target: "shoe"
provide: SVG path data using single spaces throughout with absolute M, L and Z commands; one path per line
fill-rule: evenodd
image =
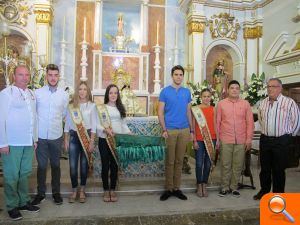
M 73 192 L 69 197 L 69 203 L 74 203 L 76 199 L 77 195 L 77 192 Z
M 257 193 L 257 194 L 253 196 L 254 201 L 255 200 L 260 200 L 266 193 L 267 195 L 267 193 L 261 190 Z
M 31 203 L 31 205 L 35 206 L 38 205 L 45 200 L 45 196 L 43 195 L 37 194 L 34 199 Z
M 187 196 L 184 195 L 181 190 L 178 189 L 178 190 L 173 191 L 173 196 L 174 196 L 182 200 L 187 200 Z
M 208 197 L 207 184 L 205 183 L 203 183 L 202 186 L 203 197 Z
M 203 197 L 202 186 L 202 184 L 197 184 L 197 192 L 196 193 L 198 197 Z
M 238 198 L 239 196 L 240 198 L 240 192 L 236 190 L 235 190 L 231 192 L 233 193 L 232 194 L 233 196 Z
M 86 201 L 86 196 L 84 191 L 82 190 L 81 189 L 79 196 L 79 202 L 81 203 L 85 203 Z
M 174 194 L 170 191 L 168 190 L 166 191 L 164 191 L 162 195 L 160 197 L 160 201 L 165 201 L 166 200 Z
M 14 221 L 23 219 L 22 215 L 18 209 L 16 208 L 13 209 L 8 211 L 9 217 Z
M 63 199 L 61 197 L 60 193 L 56 193 L 52 195 L 54 203 L 58 205 L 61 205 L 63 203 Z
M 229 191 L 227 190 L 221 190 L 218 194 L 218 196 L 223 197 L 225 197 L 228 193 L 229 195 Z
M 26 205 L 19 207 L 18 208 L 19 211 L 23 211 L 34 212 L 39 212 L 40 210 L 40 208 L 31 204 L 32 203 L 27 203 Z
M 116 191 L 110 191 L 110 198 L 111 202 L 117 202 L 118 200 L 117 196 L 115 192 Z
M 104 191 L 103 200 L 105 202 L 110 202 L 111 200 L 109 191 Z

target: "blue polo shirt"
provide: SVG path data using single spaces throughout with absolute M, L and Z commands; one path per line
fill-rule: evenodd
M 164 111 L 165 115 L 165 124 L 167 129 L 184 129 L 189 127 L 189 124 L 187 114 L 187 109 L 188 105 L 191 101 L 191 94 L 189 89 L 182 87 L 181 88 L 177 89 L 170 85 L 162 89 L 162 90 L 159 97 L 159 101 L 165 103 Z

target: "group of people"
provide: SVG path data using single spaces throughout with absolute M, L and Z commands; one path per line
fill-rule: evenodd
M 118 178 L 118 163 L 114 143 L 114 134 L 127 134 L 131 133 L 125 121 L 126 111 L 122 103 L 118 87 L 112 84 L 107 87 L 104 98 L 104 104 L 99 105 L 93 104 L 91 91 L 87 83 L 82 81 L 76 88 L 71 102 L 67 93 L 58 87 L 59 77 L 59 68 L 53 64 L 49 64 L 46 68 L 46 77 L 47 85 L 34 91 L 27 89 L 30 78 L 29 69 L 23 65 L 17 66 L 14 71 L 14 84 L 5 88 L 0 94 L 0 107 L 2 112 L 0 119 L 0 151 L 3 162 L 4 186 L 4 195 L 7 211 L 12 220 L 22 219 L 21 211 L 37 212 L 41 209 L 37 206 L 46 198 L 46 177 L 48 164 L 50 160 L 52 195 L 54 203 L 59 205 L 63 203 L 60 191 L 60 156 L 63 144 L 69 155 L 70 176 L 72 187 L 69 203 L 73 203 L 78 200 L 81 204 L 86 201 L 85 187 L 87 182 L 88 172 L 91 165 L 90 155 L 95 149 L 95 141 L 98 136 L 98 146 L 101 157 L 102 170 L 101 174 L 104 192 L 103 197 L 103 202 L 115 202 L 119 200 L 115 191 Z M 214 149 L 219 149 L 222 175 L 219 196 L 225 196 L 231 193 L 235 197 L 240 197 L 237 185 L 243 167 L 245 152 L 250 150 L 254 127 L 253 116 L 249 103 L 239 98 L 240 92 L 240 85 L 238 81 L 233 80 L 229 82 L 227 89 L 228 97 L 220 101 L 215 108 L 210 105 L 212 94 L 208 88 L 201 91 L 202 104 L 198 106 L 191 106 L 191 92 L 182 86 L 184 78 L 184 69 L 179 65 L 173 67 L 171 73 L 173 83 L 162 90 L 159 97 L 158 117 L 162 130 L 162 135 L 166 140 L 165 171 L 165 190 L 159 199 L 163 201 L 173 196 L 183 200 L 188 199 L 180 189 L 183 160 L 188 142 L 192 141 L 195 150 L 197 191 L 198 197 L 208 197 L 207 184 L 212 165 L 214 154 Z M 261 171 L 260 175 L 261 189 L 253 199 L 259 199 L 271 190 L 271 184 L 273 181 L 273 192 L 284 192 L 285 180 L 286 147 L 290 140 L 291 135 L 295 133 L 300 125 L 300 119 L 299 108 L 293 100 L 281 94 L 282 84 L 279 79 L 273 78 L 268 81 L 268 97 L 260 104 L 259 111 L 262 134 L 260 141 Z M 32 170 L 32 161 L 35 153 L 37 161 L 37 193 L 32 202 L 28 192 L 28 180 Z M 80 163 L 80 185 L 78 181 L 78 173 Z
M 50 160 L 52 195 L 54 203 L 58 205 L 64 203 L 60 193 L 60 179 L 61 175 L 60 162 L 60 156 L 64 145 L 69 154 L 70 175 L 72 187 L 72 191 L 68 202 L 73 203 L 77 200 L 83 204 L 86 200 L 85 188 L 87 181 L 88 173 L 91 163 L 90 157 L 95 148 L 95 138 L 99 138 L 99 149 L 101 157 L 102 171 L 102 180 L 104 192 L 103 198 L 104 202 L 116 202 L 118 198 L 115 191 L 118 173 L 118 167 L 114 155 L 114 150 L 108 139 L 113 138 L 116 133 L 126 134 L 131 133 L 125 121 L 126 112 L 121 100 L 118 87 L 112 84 L 107 87 L 104 98 L 104 105 L 97 106 L 93 103 L 91 91 L 87 83 L 82 81 L 76 88 L 71 102 L 67 93 L 62 89 L 58 87 L 59 77 L 59 68 L 53 64 L 49 64 L 46 68 L 46 77 L 47 85 L 34 91 L 27 88 L 31 76 L 28 67 L 24 65 L 17 66 L 14 71 L 14 84 L 5 88 L 0 93 L 0 106 L 1 110 L 0 125 L 0 150 L 3 163 L 4 191 L 4 197 L 8 214 L 13 221 L 22 219 L 21 211 L 37 212 L 41 209 L 37 206 L 46 198 L 46 179 L 48 163 Z M 35 154 L 37 161 L 37 193 L 32 201 L 30 197 L 28 181 L 32 171 L 32 162 Z M 78 181 L 78 171 L 80 167 L 80 185 Z
M 159 200 L 164 201 L 173 196 L 183 200 L 188 200 L 180 189 L 181 172 L 184 154 L 188 142 L 192 141 L 195 152 L 197 189 L 197 196 L 202 197 L 208 197 L 207 183 L 215 157 L 215 148 L 220 154 L 221 182 L 221 188 L 218 194 L 221 198 L 228 195 L 239 197 L 238 184 L 244 165 L 245 151 L 250 151 L 254 129 L 253 114 L 249 102 L 240 98 L 240 85 L 238 81 L 232 79 L 227 86 L 227 97 L 217 103 L 216 107 L 211 106 L 212 92 L 208 89 L 201 90 L 201 104 L 197 106 L 191 106 L 191 92 L 182 86 L 184 78 L 184 68 L 178 65 L 172 68 L 171 74 L 173 82 L 162 90 L 159 97 L 158 117 L 163 131 L 162 135 L 166 140 L 167 145 L 165 167 L 165 190 Z M 258 111 L 259 122 L 261 127 L 260 150 L 260 162 L 261 166 L 260 177 L 261 190 L 252 198 L 258 200 L 271 191 L 272 184 L 274 193 L 284 193 L 285 181 L 285 171 L 287 164 L 287 154 L 292 135 L 296 135 L 300 125 L 300 115 L 299 108 L 294 100 L 281 94 L 282 90 L 282 83 L 280 79 L 272 78 L 268 81 L 267 87 L 268 97 L 261 102 Z

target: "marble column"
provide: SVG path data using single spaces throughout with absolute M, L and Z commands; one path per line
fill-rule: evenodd
M 244 32 L 243 34 L 245 42 L 245 59 L 246 63 L 245 72 L 244 83 L 248 83 L 250 78 L 253 73 L 258 74 L 262 73 L 262 44 L 261 46 L 262 40 L 262 24 L 260 23 L 255 23 L 245 22 L 244 25 Z
M 100 44 L 101 46 L 102 36 L 102 24 L 103 6 L 103 0 L 96 0 L 95 3 L 95 14 L 94 25 L 95 23 L 94 30 L 94 43 L 96 44 Z
M 45 59 L 47 63 L 51 61 L 52 59 L 51 49 L 52 35 L 52 30 L 53 10 L 51 1 L 45 0 L 41 0 L 39 1 L 35 1 L 34 6 L 34 11 L 36 18 L 36 51 L 38 56 L 42 55 L 46 55 L 46 59 Z
M 143 0 L 142 4 L 141 5 L 141 22 L 140 20 L 141 27 L 141 32 L 140 47 L 141 51 L 143 51 L 143 47 L 146 46 L 148 46 L 148 13 L 149 15 L 148 9 L 149 5 L 148 7 L 149 0 Z

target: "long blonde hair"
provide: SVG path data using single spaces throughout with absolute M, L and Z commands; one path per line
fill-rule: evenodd
M 70 103 L 73 104 L 74 107 L 78 107 L 79 105 L 79 89 L 81 85 L 85 85 L 87 89 L 87 99 L 88 101 L 92 101 L 92 97 L 91 90 L 87 83 L 88 82 L 82 81 L 77 85 L 77 86 L 72 99 Z

